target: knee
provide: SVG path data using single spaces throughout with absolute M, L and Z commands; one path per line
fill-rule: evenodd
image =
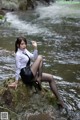
M 55 82 L 54 81 L 53 75 L 50 76 L 51 82 Z
M 40 60 L 44 59 L 42 57 L 42 55 L 38 55 L 38 59 Z

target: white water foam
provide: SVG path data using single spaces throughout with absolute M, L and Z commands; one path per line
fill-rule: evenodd
M 24 21 L 20 19 L 19 18 L 18 16 L 12 13 L 7 13 L 6 16 L 7 20 L 10 24 L 10 28 L 11 27 L 15 29 L 19 32 L 21 33 L 25 33 L 29 35 L 36 35 L 38 34 L 44 36 L 42 35 L 51 36 L 55 34 L 51 31 L 50 30 L 46 25 L 45 27 L 45 22 L 49 24 L 50 22 L 50 24 L 53 23 L 61 23 L 62 19 L 62 17 L 65 17 L 69 15 L 69 16 L 73 15 L 74 18 L 76 14 L 78 16 L 79 16 L 80 10 L 76 10 L 78 9 L 74 10 L 73 6 L 71 9 L 70 7 L 66 5 L 62 5 L 54 3 L 55 4 L 53 4 L 49 6 L 38 6 L 35 10 L 35 14 L 39 16 L 40 17 L 36 18 L 36 21 L 34 24 L 30 22 Z M 37 21 L 39 23 L 41 24 L 36 24 Z
M 17 30 L 18 30 L 19 33 L 25 33 L 29 35 L 36 35 L 40 34 L 38 35 L 42 34 L 42 37 L 44 35 L 48 36 L 46 35 L 50 36 L 53 34 L 48 30 L 49 29 L 43 26 L 41 26 L 38 24 L 39 25 L 35 24 L 37 23 L 33 24 L 30 22 L 25 21 L 21 20 L 20 20 L 18 16 L 12 13 L 7 13 L 6 16 L 7 22 L 11 23 L 10 24 L 10 27 L 15 28 Z
M 63 7 L 56 5 L 53 4 L 47 7 L 45 6 L 41 6 L 37 7 L 36 12 L 37 13 L 39 14 L 39 19 L 49 18 L 53 18 L 52 19 L 56 17 L 58 15 L 59 15 L 60 12 L 62 8 Z
M 76 8 L 75 10 L 73 6 L 70 6 L 65 4 L 63 5 L 64 4 L 53 3 L 52 5 L 45 7 L 47 6 L 43 6 L 37 7 L 36 12 L 39 16 L 38 20 L 39 19 L 48 19 L 53 21 L 51 22 L 62 22 L 60 21 L 61 19 L 59 18 L 64 17 L 65 17 L 69 15 L 70 16 L 76 17 L 74 15 L 78 16 L 79 18 L 80 14 L 79 16 L 80 12 L 80 9 L 78 9 Z
M 44 32 L 45 31 L 40 28 L 38 28 L 40 27 L 35 24 L 31 24 L 30 22 L 20 20 L 17 15 L 11 13 L 7 13 L 6 16 L 7 22 L 9 22 L 11 26 L 12 27 L 16 29 L 20 32 L 30 34 L 28 35 L 33 34 L 35 34 Z
M 62 80 L 63 78 L 62 77 L 53 75 L 53 78 L 57 80 Z

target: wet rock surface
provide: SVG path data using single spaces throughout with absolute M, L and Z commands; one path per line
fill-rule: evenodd
M 51 1 L 52 2 L 55 2 L 51 0 L 13 0 L 15 1 L 11 0 L 1 0 L 0 3 L 0 9 L 6 10 L 9 11 L 21 10 L 25 11 L 23 10 L 31 9 L 33 9 L 40 3 L 44 4 L 47 5 L 45 4 L 49 5 Z
M 27 119 L 30 120 L 51 120 L 51 119 L 50 115 L 45 113 L 46 114 L 42 113 L 44 114 L 32 115 Z
M 10 80 L 6 80 L 3 84 L 0 85 L 0 112 L 8 112 L 9 114 L 9 119 L 12 120 L 23 120 L 21 119 L 26 120 L 67 120 L 61 115 L 60 114 L 60 110 L 57 109 L 57 106 L 55 97 L 50 94 L 51 93 L 43 89 L 41 90 L 43 91 L 38 91 L 36 92 L 34 88 L 35 87 L 31 88 L 28 86 L 26 87 L 20 80 L 19 85 L 17 89 L 8 88 L 7 85 L 12 82 L 13 82 L 13 79 L 8 79 Z

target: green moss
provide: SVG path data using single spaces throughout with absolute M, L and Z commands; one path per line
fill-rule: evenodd
M 50 90 L 46 89 L 43 89 L 46 91 L 45 96 L 48 102 L 48 104 L 49 104 L 56 107 L 57 106 L 57 102 L 56 98 Z
M 26 9 L 27 11 L 27 3 L 25 3 L 21 2 L 19 6 L 19 10 L 25 11 Z
M 26 86 L 21 82 L 23 81 L 20 81 L 18 86 L 17 89 L 8 88 L 8 84 L 12 83 L 13 81 L 14 83 L 14 79 L 9 79 L 5 81 L 0 87 L 0 102 L 1 100 L 0 106 L 0 110 L 2 110 L 2 107 L 4 112 L 5 110 L 9 112 L 10 116 L 9 118 L 16 118 L 13 120 L 17 120 L 15 119 L 19 120 L 17 118 L 22 116 L 24 119 L 26 117 L 21 115 L 31 111 L 32 113 L 33 111 L 33 113 L 37 111 L 41 113 L 42 113 L 42 112 L 47 110 L 48 109 L 46 108 L 51 106 L 49 105 L 56 106 L 55 98 L 50 91 L 46 89 L 46 91 L 43 87 L 42 91 L 38 91 L 37 93 L 33 92 L 33 90 L 34 86 L 32 89 L 30 87 Z M 44 94 L 41 93 L 44 92 Z M 21 116 L 19 116 L 20 114 Z
M 0 86 L 0 97 L 1 95 L 0 99 L 4 102 L 0 104 L 3 104 L 4 106 L 4 104 L 14 110 L 16 110 L 16 107 L 18 110 L 17 106 L 20 106 L 22 109 L 24 103 L 25 106 L 25 103 L 26 105 L 29 99 L 29 90 L 31 90 L 27 88 L 29 87 L 26 87 L 21 81 L 19 84 L 18 88 L 16 90 L 11 88 L 6 87 L 9 85 L 7 84 L 9 84 L 15 81 L 13 80 L 15 79 L 9 79 L 11 80 L 7 80 L 2 84 L 4 85 Z
M 0 15 L 0 19 L 3 19 L 5 17 L 2 15 Z

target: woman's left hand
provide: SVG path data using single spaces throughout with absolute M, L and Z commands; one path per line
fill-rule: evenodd
M 37 49 L 37 42 L 35 41 L 31 41 L 33 46 L 33 47 Z
M 17 87 L 17 83 L 15 82 L 11 83 L 8 85 L 8 87 L 16 89 Z

